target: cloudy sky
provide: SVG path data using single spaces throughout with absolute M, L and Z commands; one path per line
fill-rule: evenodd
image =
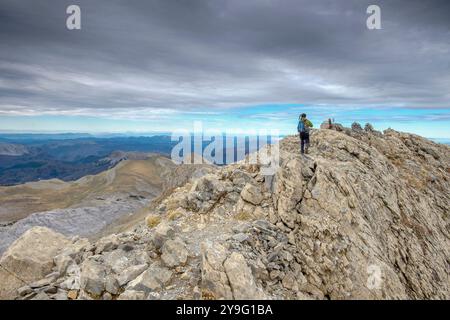
M 202 120 L 207 128 L 274 128 L 286 133 L 295 131 L 298 114 L 305 111 L 316 125 L 330 116 L 347 125 L 354 121 L 371 122 L 379 129 L 390 127 L 431 137 L 450 138 L 450 1 L 307 0 L 104 0 L 57 0 L 0 0 L 0 131 L 80 131 L 84 132 L 151 131 L 169 131 L 180 127 L 191 128 L 194 120 Z M 381 6 L 382 30 L 368 30 L 366 26 L 367 8 L 371 3 Z M 81 7 L 81 30 L 67 30 L 66 25 L 66 7 L 75 3 Z

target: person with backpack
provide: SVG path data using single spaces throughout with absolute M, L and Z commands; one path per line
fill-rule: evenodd
M 313 125 L 311 121 L 306 118 L 306 114 L 302 113 L 300 117 L 299 122 L 297 128 L 300 138 L 301 146 L 301 152 L 302 154 L 306 153 L 307 154 L 308 153 L 309 143 L 309 136 L 310 128 L 314 126 Z

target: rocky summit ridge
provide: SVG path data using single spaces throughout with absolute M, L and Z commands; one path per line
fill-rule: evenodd
M 0 297 L 4 299 L 450 299 L 450 210 L 450 148 L 415 135 L 388 130 L 382 133 L 367 129 L 337 127 L 312 131 L 310 155 L 300 156 L 298 137 L 289 136 L 279 142 L 280 165 L 273 177 L 262 175 L 259 166 L 242 161 L 222 167 L 216 167 L 178 187 L 167 190 L 149 204 L 147 217 L 134 226 L 94 241 L 77 237 L 68 238 L 48 228 L 36 227 L 28 230 L 7 249 L 0 260 Z

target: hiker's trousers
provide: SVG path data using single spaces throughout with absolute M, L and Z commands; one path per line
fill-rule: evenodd
M 309 144 L 309 133 L 307 132 L 301 132 L 299 133 L 300 137 L 301 151 L 302 155 L 304 152 L 304 148 L 306 144 L 307 148 Z

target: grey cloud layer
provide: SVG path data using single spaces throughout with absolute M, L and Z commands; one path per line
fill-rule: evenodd
M 0 7 L 0 114 L 72 114 L 107 115 L 113 113 L 125 116 L 141 112 L 151 118 L 179 112 L 194 112 L 203 108 L 220 110 L 247 105 L 269 103 L 295 103 L 337 105 L 368 105 L 443 108 L 450 108 L 450 1 L 375 1 L 381 6 L 383 30 L 370 31 L 365 28 L 366 7 L 374 1 L 357 0 L 337 1 L 267 0 L 117 1 L 40 1 L 2 0 Z M 65 8 L 74 2 L 82 8 L 82 31 L 68 31 L 65 27 Z

